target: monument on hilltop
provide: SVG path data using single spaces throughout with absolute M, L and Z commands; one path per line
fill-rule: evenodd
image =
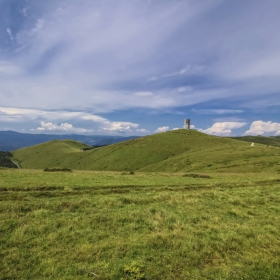
M 184 129 L 190 129 L 190 119 L 184 119 Z

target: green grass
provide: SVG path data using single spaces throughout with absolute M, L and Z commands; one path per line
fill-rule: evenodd
M 259 143 L 262 144 L 267 145 L 276 146 L 280 147 L 280 137 L 278 136 L 272 136 L 268 137 L 262 136 L 241 136 L 237 137 L 230 137 L 233 139 L 249 142 Z
M 44 172 L 40 170 L 0 170 L 0 279 L 166 279 L 280 279 L 280 176 L 275 173 L 198 173 L 205 176 L 196 176 L 191 173 L 147 173 L 137 172 L 133 175 L 128 172 L 104 172 L 74 171 L 70 173 L 56 172 Z
M 53 140 L 48 142 L 17 150 L 12 154 L 16 155 L 15 161 L 17 161 L 20 166 L 24 168 L 37 168 L 58 167 L 62 167 L 64 161 L 68 159 L 69 155 L 83 154 L 82 149 L 85 148 L 89 148 L 89 146 L 85 144 L 76 141 L 70 140 Z
M 280 151 L 278 147 L 265 147 L 267 145 L 257 144 L 252 148 L 249 143 L 232 139 L 212 136 L 192 130 L 178 130 L 149 136 L 87 151 L 81 151 L 81 142 L 79 147 L 73 147 L 63 141 L 53 141 L 39 145 L 14 151 L 14 158 L 20 164 L 22 168 L 37 168 L 41 169 L 48 168 L 66 168 L 84 170 L 130 171 L 169 172 L 262 172 L 280 172 Z

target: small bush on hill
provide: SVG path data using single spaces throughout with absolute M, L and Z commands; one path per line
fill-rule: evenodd
M 5 151 L 0 151 L 0 157 L 13 157 L 13 154 L 11 152 Z
M 133 175 L 136 173 L 133 171 L 129 171 L 131 172 L 122 172 L 121 175 Z
M 72 172 L 72 170 L 68 168 L 46 168 L 42 171 L 47 172 Z
M 93 147 L 89 147 L 87 148 L 83 148 L 82 151 L 85 151 L 90 150 L 95 148 Z
M 17 168 L 18 167 L 14 164 L 10 158 L 13 157 L 12 153 L 10 152 L 4 151 L 0 151 L 0 166 L 3 167 L 13 168 Z
M 185 174 L 181 177 L 185 177 L 198 178 L 209 178 L 207 179 L 211 178 L 209 175 L 201 174 Z

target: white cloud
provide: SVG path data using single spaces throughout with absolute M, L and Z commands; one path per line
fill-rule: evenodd
M 247 121 L 243 118 L 233 117 L 222 117 L 218 118 L 214 118 L 211 120 L 215 123 L 218 122 L 216 123 L 225 122 L 237 122 L 242 123 L 240 122 L 245 122 Z
M 178 76 L 187 75 L 194 75 L 202 72 L 206 67 L 203 65 L 199 65 L 200 64 L 196 65 L 189 65 L 186 67 L 181 69 L 181 70 L 166 74 L 164 74 L 161 76 L 162 78 Z
M 136 128 L 140 125 L 128 122 L 113 122 L 109 125 L 111 126 L 101 128 L 101 130 L 113 132 L 128 132 L 132 131 L 132 128 Z
M 41 32 L 45 25 L 45 20 L 41 18 L 42 19 L 38 19 L 35 24 L 34 28 L 31 29 L 31 32 L 35 34 L 39 33 L 40 32 Z
M 21 11 L 22 14 L 25 18 L 27 16 L 27 12 L 29 9 L 29 7 L 24 7 Z
M 174 128 L 171 130 L 176 130 L 183 129 L 185 127 L 183 126 L 180 128 Z M 195 125 L 190 125 L 190 129 L 195 129 Z
M 158 79 L 158 77 L 152 77 L 147 80 L 148 82 L 153 81 L 157 81 Z
M 189 66 L 185 68 L 182 68 L 181 70 L 174 72 L 162 75 L 162 77 L 168 77 L 179 76 L 185 74 L 187 71 L 188 70 L 192 67 Z
M 17 75 L 21 73 L 23 71 L 18 66 L 8 62 L 2 61 L 0 61 L 0 78 L 2 74 L 7 75 Z
M 238 114 L 244 112 L 243 110 L 237 109 L 238 110 L 234 109 L 192 109 L 193 112 L 201 114 Z
M 268 133 L 268 134 L 273 133 L 276 135 L 280 135 L 280 123 L 270 121 L 264 122 L 260 120 L 256 121 L 255 121 L 251 123 L 250 129 L 245 132 L 245 135 L 262 135 Z
M 10 56 L 6 61 L 13 62 L 27 71 L 15 82 L 7 81 L 0 81 L 0 93 L 8 93 L 1 101 L 2 106 L 18 106 L 55 109 L 80 107 L 81 108 L 89 107 L 103 112 L 118 109 L 138 107 L 167 106 L 170 102 L 170 98 L 160 97 L 163 102 L 145 102 L 137 97 L 154 95 L 150 90 L 142 90 L 141 85 L 150 75 L 153 71 L 150 60 L 159 47 L 188 17 L 193 16 L 195 7 L 189 7 L 188 12 L 182 12 L 187 3 L 164 3 L 159 5 L 155 3 L 147 4 L 140 1 L 133 4 L 128 1 L 117 1 L 109 5 L 105 3 L 96 1 L 84 1 L 78 4 L 74 1 L 69 1 L 62 7 L 55 1 L 49 1 L 37 7 L 38 11 L 32 7 L 33 3 L 28 6 L 30 16 L 26 18 L 26 24 L 19 25 L 19 30 L 15 37 L 17 48 L 17 56 Z M 115 83 L 132 84 L 134 88 L 129 90 L 123 85 L 120 89 L 111 86 Z M 15 88 L 13 97 L 10 93 L 12 83 Z M 134 81 L 139 85 L 139 89 L 133 85 Z M 26 9 L 21 9 L 22 13 L 26 15 Z
M 65 120 L 73 118 L 79 118 L 87 116 L 95 116 L 82 112 L 78 112 L 56 111 L 46 111 L 42 110 L 30 109 L 14 108 L 0 107 L 0 120 L 6 120 L 3 118 L 10 118 L 16 120 L 14 121 L 23 122 L 29 120 L 43 119 L 48 120 Z
M 193 88 L 190 86 L 186 86 L 184 87 L 180 87 L 178 88 L 178 92 L 182 92 L 191 91 Z
M 75 111 L 74 112 L 62 111 L 48 111 L 29 109 L 12 108 L 8 108 L 0 107 L 0 121 L 21 122 L 32 122 L 36 123 L 41 122 L 41 126 L 37 128 L 37 130 L 46 131 L 50 130 L 57 131 L 73 131 L 77 133 L 81 133 L 92 132 L 94 129 L 78 128 L 75 127 L 71 124 L 67 122 L 72 121 L 87 124 L 88 126 L 88 122 L 94 123 L 99 129 L 103 131 L 114 132 L 131 132 L 140 126 L 138 124 L 131 122 L 114 122 L 100 116 L 88 113 Z M 57 126 L 57 121 L 65 121 L 58 125 Z
M 146 96 L 151 96 L 155 94 L 152 92 L 150 92 L 146 91 L 148 92 L 138 92 L 134 93 L 134 95 L 139 96 L 145 97 Z
M 159 133 L 168 131 L 169 130 L 169 126 L 162 126 L 164 127 L 160 127 L 155 130 L 155 133 Z
M 12 32 L 10 28 L 7 28 L 6 30 L 9 36 L 11 41 L 15 40 L 14 39 Z
M 84 120 L 88 120 L 94 122 L 106 124 L 110 124 L 111 122 L 105 118 L 104 118 L 100 116 L 87 113 L 83 112 L 73 111 L 48 111 L 32 109 L 12 108 L 10 108 L 0 107 L 0 119 L 1 121 L 1 116 L 7 116 L 15 118 L 20 122 L 21 121 L 30 120 L 34 120 L 42 118 L 42 119 L 54 121 L 61 120 L 77 119 Z
M 37 128 L 37 130 L 42 131 L 60 131 L 69 132 L 80 133 L 93 132 L 93 130 L 89 130 L 87 129 L 74 127 L 72 124 L 68 123 L 62 123 L 59 125 L 55 123 L 49 122 L 41 122 L 41 126 Z
M 102 117 L 96 115 L 86 114 L 82 114 L 81 119 L 85 120 L 89 120 L 95 122 L 107 124 L 111 124 L 109 123 L 111 122 L 106 119 Z
M 230 136 L 231 133 L 233 129 L 237 129 L 242 127 L 246 125 L 246 123 L 244 122 L 220 122 L 212 125 L 212 127 L 205 130 L 200 130 L 203 132 L 209 134 L 223 136 Z
M 259 77 L 272 76 L 279 77 L 280 73 L 280 64 L 279 66 L 280 58 L 280 54 L 279 50 L 273 52 L 268 54 L 264 54 L 262 57 L 258 58 L 248 66 L 241 69 L 238 75 L 244 79 L 245 78 L 252 78 Z

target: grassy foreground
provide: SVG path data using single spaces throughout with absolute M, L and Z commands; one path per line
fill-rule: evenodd
M 37 170 L 0 170 L 0 279 L 168 279 L 280 279 L 280 175 L 275 173 L 239 174 L 222 174 L 212 173 L 207 176 L 195 176 L 191 174 L 146 173 L 97 172 L 75 171 L 71 173 L 50 173 Z

